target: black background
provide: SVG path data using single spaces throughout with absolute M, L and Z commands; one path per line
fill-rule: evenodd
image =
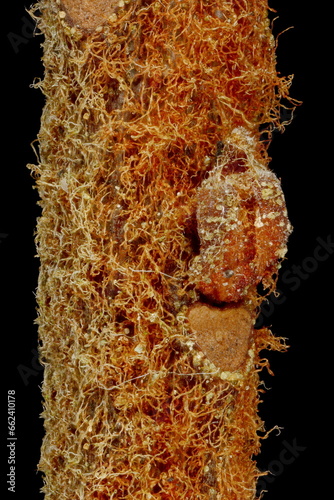
M 271 468 L 277 475 L 264 483 L 268 486 L 267 500 L 289 500 L 326 497 L 331 472 L 327 454 L 332 446 L 330 408 L 332 375 L 333 329 L 331 322 L 333 265 L 333 249 L 329 248 L 317 253 L 320 240 L 334 239 L 332 220 L 332 119 L 331 75 L 332 51 L 330 17 L 322 8 L 321 15 L 303 1 L 270 1 L 280 17 L 273 23 L 276 35 L 287 28 L 294 27 L 280 36 L 277 53 L 279 70 L 282 75 L 295 74 L 290 95 L 304 103 L 296 110 L 294 119 L 283 134 L 275 133 L 270 150 L 272 158 L 271 167 L 281 179 L 294 232 L 290 238 L 288 255 L 283 267 L 278 287 L 282 298 L 268 304 L 262 317 L 274 333 L 287 338 L 290 348 L 286 354 L 269 354 L 275 377 L 264 375 L 266 386 L 270 388 L 263 397 L 261 413 L 269 429 L 276 425 L 282 428 L 279 436 L 275 431 L 264 443 L 259 465 L 262 469 Z M 2 361 L 2 392 L 1 449 L 6 460 L 6 412 L 7 390 L 16 390 L 17 463 L 16 474 L 17 494 L 8 493 L 5 483 L 8 465 L 2 466 L 2 490 L 11 498 L 41 499 L 41 479 L 36 470 L 43 433 L 42 420 L 39 416 L 42 411 L 40 389 L 42 373 L 36 359 L 37 335 L 34 291 L 37 285 L 38 260 L 34 257 L 35 251 L 33 236 L 36 218 L 39 214 L 38 199 L 26 164 L 36 160 L 30 144 L 38 133 L 40 116 L 44 100 L 40 92 L 29 87 L 33 80 L 42 76 L 40 36 L 33 37 L 29 16 L 26 12 L 30 2 L 16 0 L 3 5 L 1 51 L 3 59 L 1 104 L 3 125 L 0 177 L 0 270 Z M 294 456 L 288 453 L 286 444 L 297 447 Z

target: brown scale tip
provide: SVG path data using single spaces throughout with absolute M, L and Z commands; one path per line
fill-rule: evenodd
M 243 306 L 228 306 L 223 309 L 201 303 L 197 303 L 189 309 L 188 318 L 191 331 L 195 335 L 197 344 L 208 359 L 223 371 L 234 371 L 241 367 L 246 358 L 249 347 L 249 342 L 252 331 L 253 322 L 251 314 Z

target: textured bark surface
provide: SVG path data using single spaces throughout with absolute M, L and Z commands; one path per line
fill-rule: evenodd
M 107 19 L 115 20 L 117 15 L 125 5 L 124 1 L 110 0 L 62 0 L 60 3 L 61 11 L 59 12 L 60 16 L 73 26 L 77 26 L 81 30 L 91 31 L 97 28 L 101 28 L 109 20 Z M 129 0 L 125 3 L 130 3 Z
M 260 140 L 260 131 L 279 127 L 280 100 L 287 97 L 291 79 L 277 76 L 274 42 L 270 29 L 266 1 L 141 0 L 125 2 L 41 0 L 36 6 L 39 28 L 44 36 L 44 80 L 38 84 L 47 99 L 40 124 L 38 165 L 30 165 L 39 193 L 42 210 L 36 233 L 40 270 L 37 296 L 41 362 L 45 365 L 43 389 L 45 433 L 39 467 L 45 479 L 45 500 L 169 499 L 248 500 L 256 498 L 257 469 L 255 459 L 266 431 L 258 413 L 260 371 L 268 362 L 259 355 L 263 349 L 284 349 L 284 343 L 267 329 L 255 330 L 253 326 L 263 297 L 257 291 L 258 285 L 272 292 L 290 229 L 279 181 L 268 167 L 267 144 Z
M 189 321 L 190 329 L 195 333 L 198 345 L 208 359 L 223 371 L 234 371 L 240 368 L 245 361 L 250 347 L 250 338 L 252 331 L 253 319 L 247 309 L 240 307 L 226 307 L 222 309 L 202 304 L 195 304 L 189 311 L 188 317 Z

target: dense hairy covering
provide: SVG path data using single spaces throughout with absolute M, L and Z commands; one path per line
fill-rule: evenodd
M 45 479 L 45 500 L 169 499 L 250 500 L 256 497 L 257 470 L 255 461 L 265 429 L 258 413 L 260 370 L 268 363 L 259 356 L 262 349 L 284 349 L 284 344 L 266 329 L 256 330 L 248 326 L 262 300 L 255 287 L 265 278 L 264 285 L 272 289 L 290 228 L 283 208 L 270 218 L 275 196 L 284 204 L 277 180 L 269 170 L 266 146 L 260 139 L 260 130 L 279 127 L 281 99 L 287 98 L 291 79 L 277 76 L 275 64 L 275 44 L 269 25 L 266 0 L 183 0 L 132 0 L 116 2 L 89 2 L 40 0 L 33 10 L 44 38 L 44 80 L 38 84 L 46 98 L 41 122 L 38 164 L 29 166 L 35 178 L 42 210 L 35 235 L 41 267 L 37 292 L 40 356 L 45 368 L 43 388 L 45 433 L 39 466 Z M 210 181 L 216 175 L 219 210 L 228 209 L 226 187 L 230 178 L 243 179 L 242 218 L 235 220 L 246 241 L 247 254 L 237 257 L 251 269 L 242 284 L 243 294 L 213 295 L 197 282 L 212 283 L 212 269 L 205 269 L 203 235 L 212 229 L 213 248 L 223 248 L 225 260 L 230 252 L 225 224 L 209 219 L 218 217 L 217 208 L 204 209 L 206 200 L 211 204 Z M 221 367 L 209 354 L 219 348 L 229 370 Z M 243 151 L 241 171 L 230 151 L 239 147 Z M 273 234 L 274 249 L 261 247 L 261 239 L 269 241 Z M 233 270 L 222 268 L 219 278 L 233 276 Z M 247 217 L 247 197 L 252 198 L 251 216 Z M 235 341 L 239 320 L 243 330 Z M 201 309 L 207 316 L 207 329 L 202 319 Z M 213 265 L 219 268 L 220 252 Z M 236 358 L 229 363 L 226 351 Z M 276 230 L 275 221 L 284 228 Z M 238 195 L 231 204 L 237 206 Z

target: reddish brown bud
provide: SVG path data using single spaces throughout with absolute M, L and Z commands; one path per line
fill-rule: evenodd
M 257 159 L 251 135 L 244 129 L 240 128 L 234 133 L 240 142 L 236 145 L 232 143 L 220 162 L 198 189 L 196 214 L 200 241 L 200 255 L 195 258 L 190 269 L 191 278 L 199 291 L 213 301 L 236 302 L 243 298 L 251 286 L 263 282 L 265 286 L 269 283 L 273 274 L 277 272 L 280 260 L 285 256 L 287 241 L 291 228 L 287 215 L 284 196 L 278 178 Z

